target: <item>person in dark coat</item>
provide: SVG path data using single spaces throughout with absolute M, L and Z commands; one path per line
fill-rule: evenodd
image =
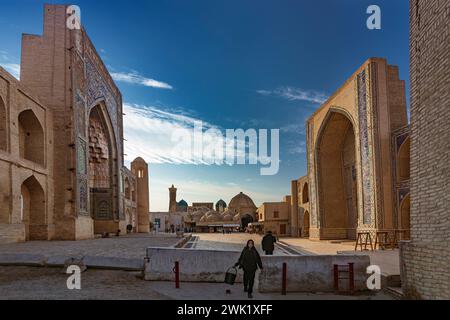
M 263 237 L 262 242 L 262 248 L 266 255 L 273 255 L 273 254 L 275 247 L 276 239 L 273 235 L 271 231 L 268 231 L 266 235 Z
M 258 269 L 263 269 L 262 262 L 259 254 L 255 247 L 253 240 L 249 240 L 246 246 L 243 250 L 238 261 L 234 266 L 240 266 L 244 271 L 244 292 L 248 292 L 248 298 L 253 298 L 252 294 L 256 270 Z

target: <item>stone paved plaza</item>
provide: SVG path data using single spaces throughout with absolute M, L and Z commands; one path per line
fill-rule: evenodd
M 380 266 L 382 273 L 392 275 L 400 275 L 399 249 L 392 249 L 369 251 L 355 251 L 355 241 L 345 241 L 341 242 L 337 241 L 312 241 L 308 239 L 292 238 L 282 238 L 280 240 L 297 250 L 305 254 L 320 254 L 325 255 L 332 254 L 330 255 L 339 254 L 348 254 L 369 255 L 372 264 Z
M 145 249 L 148 247 L 167 247 L 175 245 L 180 239 L 174 235 L 158 234 L 159 235 L 150 234 L 146 235 L 142 234 L 133 234 L 119 237 L 78 241 L 34 241 L 22 243 L 8 244 L 4 244 L 0 245 L 0 254 L 7 253 L 12 253 L 41 254 L 47 256 L 83 256 L 88 255 L 92 256 L 113 257 L 141 259 L 145 258 Z
M 255 245 L 260 254 L 263 254 L 262 248 L 261 246 L 262 236 L 256 234 L 238 233 L 227 234 L 215 233 L 212 234 L 208 233 L 203 233 L 201 234 L 193 234 L 193 237 L 191 241 L 193 243 L 192 248 L 198 249 L 211 250 L 241 251 L 245 246 L 248 240 L 252 239 L 255 243 Z M 275 247 L 274 255 L 284 255 L 291 254 L 284 249 L 278 246 Z M 302 252 L 298 252 L 299 255 Z M 189 245 L 185 246 L 188 247 Z
M 103 270 L 89 270 L 81 274 L 81 290 L 68 290 L 66 286 L 67 276 L 61 268 L 15 267 L 0 267 L 0 300 L 98 300 L 129 300 L 169 300 L 173 299 L 206 300 L 242 300 L 247 298 L 240 285 L 231 286 L 224 284 L 198 283 L 182 283 L 180 289 L 176 289 L 173 282 L 150 282 L 141 280 L 139 272 L 134 272 Z M 314 293 L 289 293 L 285 296 L 278 294 L 261 294 L 255 290 L 254 295 L 255 300 L 324 300 L 331 299 L 354 300 L 381 300 L 392 299 L 392 297 L 383 293 L 357 295 L 353 296 Z M 231 290 L 231 294 L 226 294 L 227 289 Z
M 40 254 L 46 256 L 63 256 L 72 257 L 88 256 L 110 257 L 134 259 L 142 259 L 145 255 L 145 248 L 150 247 L 168 247 L 173 246 L 181 240 L 174 235 L 161 233 L 148 235 L 136 234 L 110 238 L 79 241 L 36 241 L 21 243 L 0 245 L 0 254 Z M 354 251 L 354 242 L 311 241 L 307 239 L 289 238 L 281 238 L 274 251 L 274 255 L 310 254 L 314 255 L 319 254 L 332 255 L 340 253 L 370 255 L 371 263 L 381 266 L 383 273 L 392 274 L 399 274 L 399 254 L 397 250 L 358 251 Z M 263 254 L 261 246 L 262 236 L 255 234 L 240 233 L 226 234 L 216 233 L 212 234 L 203 233 L 201 234 L 193 234 L 191 241 L 185 246 L 194 249 L 241 251 L 249 239 L 253 239 L 259 252 Z
M 151 282 L 142 280 L 142 273 L 138 271 L 112 270 L 102 270 L 90 268 L 82 274 L 82 291 L 69 291 L 66 286 L 67 276 L 62 267 L 0 266 L 0 299 L 142 299 L 146 300 L 163 299 L 192 299 L 197 300 L 210 299 L 229 300 L 245 298 L 239 284 L 231 287 L 220 283 L 181 283 L 181 290 L 176 290 L 173 282 Z M 40 254 L 48 257 L 61 255 L 66 256 L 88 256 L 143 259 L 146 247 L 172 247 L 181 240 L 174 235 L 164 234 L 152 234 L 150 235 L 131 235 L 102 239 L 88 240 L 75 242 L 71 241 L 31 242 L 4 245 L 0 245 L 0 254 Z M 354 244 L 349 242 L 335 243 L 324 241 L 319 242 L 303 239 L 281 238 L 273 255 L 282 256 L 296 254 L 304 255 L 329 254 L 366 254 L 370 256 L 372 264 L 379 264 L 384 272 L 397 275 L 398 265 L 398 250 L 391 250 L 368 252 L 353 252 Z M 214 250 L 241 251 L 249 239 L 253 239 L 259 252 L 263 255 L 261 244 L 262 237 L 255 234 L 192 234 L 192 250 L 205 249 Z M 381 292 L 375 293 L 366 293 L 355 296 L 338 296 L 331 294 L 309 293 L 290 293 L 286 296 L 276 293 L 260 293 L 255 291 L 255 299 L 358 299 L 391 299 L 392 297 Z M 258 287 L 258 275 L 254 286 Z M 227 289 L 231 289 L 231 294 L 226 294 Z

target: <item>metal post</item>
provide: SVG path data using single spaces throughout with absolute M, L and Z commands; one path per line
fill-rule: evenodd
M 282 276 L 282 295 L 286 295 L 287 276 L 287 264 L 285 263 L 283 263 Z
M 175 285 L 178 290 L 180 288 L 179 269 L 179 262 L 177 261 L 176 260 L 174 269 L 175 277 Z
M 348 263 L 349 267 L 349 290 L 351 294 L 353 294 L 355 289 L 354 276 L 354 263 Z
M 337 293 L 339 290 L 339 268 L 338 270 L 339 266 L 336 264 L 334 264 L 334 288 Z

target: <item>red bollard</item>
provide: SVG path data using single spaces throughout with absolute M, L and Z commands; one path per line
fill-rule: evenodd
M 179 262 L 177 261 L 175 262 L 175 266 L 173 270 L 173 271 L 175 274 L 175 285 L 178 290 L 180 288 L 179 269 Z
M 282 276 L 282 295 L 286 295 L 287 278 L 287 264 L 285 263 L 283 263 Z
M 334 288 L 337 293 L 339 290 L 339 266 L 336 264 L 334 264 Z
M 354 286 L 354 263 L 348 263 L 349 267 L 349 290 L 351 294 L 353 294 L 355 289 Z

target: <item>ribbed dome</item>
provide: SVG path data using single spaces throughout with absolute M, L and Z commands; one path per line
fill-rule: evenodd
M 222 217 L 223 221 L 231 221 L 233 220 L 233 216 L 231 214 L 227 213 L 223 214 Z
M 193 221 L 197 222 L 201 221 L 201 220 L 205 215 L 205 211 L 197 211 L 190 214 L 193 216 Z
M 257 209 L 253 201 L 250 197 L 245 194 L 241 192 L 241 193 L 232 198 L 232 199 L 229 204 L 228 208 L 231 209 L 250 208 L 254 209 L 255 210 Z
M 206 213 L 200 218 L 200 222 L 211 222 L 222 221 L 222 216 L 217 211 L 211 210 Z
M 184 200 L 180 200 L 177 204 L 179 205 L 177 206 L 188 207 L 188 203 Z
M 210 222 L 222 221 L 222 218 L 220 214 L 216 212 L 214 213 L 212 213 L 207 216 L 207 221 Z

